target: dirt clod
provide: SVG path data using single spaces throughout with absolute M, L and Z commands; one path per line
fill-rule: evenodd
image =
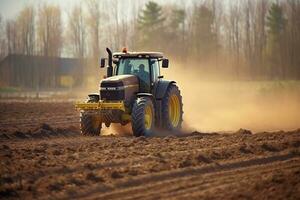
M 111 174 L 111 178 L 116 179 L 122 178 L 123 177 L 119 172 L 115 171 L 114 170 Z
M 250 130 L 244 129 L 239 129 L 236 133 L 236 134 L 247 135 L 252 135 L 252 132 Z
M 197 159 L 199 162 L 210 163 L 213 161 L 208 158 L 200 154 L 200 155 L 197 156 Z
M 86 175 L 86 179 L 94 182 L 104 182 L 104 179 L 103 178 L 98 176 L 95 174 L 91 172 Z

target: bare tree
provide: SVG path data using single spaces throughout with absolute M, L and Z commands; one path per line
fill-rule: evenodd
M 101 25 L 101 19 L 103 15 L 102 16 L 101 9 L 101 5 L 99 1 L 95 0 L 89 0 L 88 2 L 87 0 L 87 5 L 89 13 L 88 20 L 88 24 L 90 28 L 91 32 L 90 33 L 91 42 L 90 45 L 92 50 L 92 54 L 94 58 L 97 58 L 99 55 L 100 51 L 100 47 L 101 29 L 100 31 Z
M 8 49 L 8 54 L 13 54 L 18 53 L 20 52 L 19 41 L 17 29 L 17 25 L 15 20 L 7 20 L 6 23 L 6 28 L 5 26 L 6 34 L 6 38 Z
M 38 17 L 39 15 L 37 28 L 38 30 L 38 38 L 40 49 L 40 53 L 45 56 L 60 56 L 61 54 L 63 42 L 62 35 L 62 25 L 61 12 L 60 7 L 53 5 L 44 4 L 43 6 L 39 8 Z
M 130 10 L 131 8 L 126 6 L 126 2 L 125 1 L 113 0 L 109 0 L 111 1 L 107 1 L 105 7 L 106 7 L 110 8 L 111 14 L 108 15 L 108 23 L 106 29 L 111 33 L 107 35 L 108 45 L 109 46 L 116 50 L 118 50 L 122 47 L 128 46 L 128 44 L 132 42 L 132 38 L 128 38 L 130 37 L 130 29 L 135 26 L 134 21 L 136 14 L 135 15 L 135 10 L 132 11 L 132 16 Z M 135 0 L 132 5 L 135 6 Z M 130 20 L 130 17 L 134 18 L 132 19 L 134 20 Z
M 87 34 L 86 30 L 86 26 L 84 18 L 84 14 L 81 5 L 77 5 L 72 8 L 71 13 L 69 13 L 68 30 L 68 36 L 69 42 L 73 56 L 80 58 L 84 58 L 86 55 L 87 50 L 86 43 L 86 38 Z
M 254 27 L 253 28 L 254 22 L 253 24 L 255 12 L 254 5 L 255 2 L 252 0 L 247 0 L 244 4 L 242 9 L 244 14 L 243 21 L 244 32 L 242 33 L 243 35 L 243 51 L 247 66 L 249 71 L 248 71 L 253 78 L 254 74 L 253 74 L 255 70 L 254 68 L 256 67 L 254 62 L 253 43 Z
M 112 0 L 109 2 L 111 5 L 111 9 L 112 15 L 111 15 L 112 17 L 110 23 L 111 21 L 111 26 L 110 26 L 113 34 L 111 34 L 112 37 L 110 38 L 114 49 L 116 49 L 120 48 L 120 11 L 119 13 L 120 7 L 120 1 L 116 0 Z
M 230 50 L 232 53 L 234 62 L 233 63 L 235 71 L 236 76 L 239 77 L 240 73 L 241 49 L 241 9 L 239 1 L 233 2 L 230 6 L 229 14 L 227 24 L 228 33 L 229 45 Z
M 130 27 L 128 19 L 130 17 L 127 14 L 127 12 L 123 12 L 125 11 L 121 9 L 122 13 L 120 14 L 125 17 L 123 17 L 121 18 L 120 27 L 119 45 L 121 45 L 123 47 L 127 47 L 129 39 L 128 40 L 129 32 L 129 25 Z M 120 49 L 120 46 L 119 47 Z
M 0 61 L 1 61 L 3 57 L 7 54 L 7 48 L 6 41 L 4 35 L 5 37 L 4 30 L 4 25 L 1 14 L 0 17 Z
M 256 73 L 261 75 L 266 73 L 266 69 L 265 66 L 266 64 L 264 56 L 264 52 L 266 48 L 267 39 L 266 30 L 266 17 L 268 10 L 268 0 L 259 0 L 261 1 L 257 1 L 256 13 L 256 17 L 254 22 L 252 23 L 255 23 L 254 28 L 255 30 L 254 35 L 255 33 L 254 39 L 255 47 L 254 45 L 255 52 L 255 56 L 254 61 L 255 59 L 255 65 L 259 68 Z
M 34 8 L 33 6 L 29 6 L 22 9 L 17 19 L 17 25 L 20 36 L 20 40 L 21 52 L 23 54 L 29 55 L 33 55 L 34 54 L 35 42 L 35 13 Z
M 212 3 L 213 17 L 214 15 L 213 32 L 215 33 L 216 41 L 216 46 L 214 47 L 215 57 L 215 67 L 218 71 L 219 65 L 219 61 L 218 63 L 219 57 L 220 51 L 221 51 L 220 47 L 221 47 L 220 43 L 222 24 L 222 19 L 224 14 L 223 7 L 223 1 L 217 0 L 213 0 Z

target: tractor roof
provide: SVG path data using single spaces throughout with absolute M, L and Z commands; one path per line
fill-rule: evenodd
M 121 52 L 117 52 L 113 54 L 113 57 L 116 58 L 163 58 L 163 54 L 159 52 L 129 52 L 125 53 Z

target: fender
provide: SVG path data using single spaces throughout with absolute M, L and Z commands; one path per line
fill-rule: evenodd
M 173 84 L 177 84 L 176 83 L 175 81 L 165 80 L 160 80 L 156 83 L 154 91 L 155 99 L 157 100 L 161 100 L 163 99 L 166 92 L 169 86 L 169 85 Z
M 153 101 L 153 95 L 150 93 L 138 93 L 136 94 L 137 98 L 142 97 L 150 97 Z
M 154 86 L 154 90 L 153 91 L 155 98 L 155 105 L 156 113 L 155 111 L 156 119 L 156 126 L 158 127 L 162 127 L 162 120 L 161 122 L 162 116 L 162 99 L 163 99 L 168 88 L 171 84 L 176 84 L 176 82 L 174 81 L 164 80 L 160 79 Z

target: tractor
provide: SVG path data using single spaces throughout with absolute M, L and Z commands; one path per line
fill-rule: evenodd
M 128 52 L 125 47 L 121 52 L 112 53 L 110 49 L 106 48 L 108 54 L 108 58 L 101 58 L 99 67 L 104 68 L 107 60 L 107 73 L 101 81 L 100 86 L 99 93 L 89 94 L 86 101 L 76 103 L 75 106 L 80 112 L 80 117 L 81 131 L 82 135 L 86 135 L 93 136 L 100 135 L 101 130 L 103 123 L 107 128 L 113 123 L 119 123 L 124 126 L 129 123 L 131 124 L 133 135 L 137 137 L 142 136 L 151 136 L 157 129 L 171 131 L 171 132 L 180 130 L 183 122 L 183 108 L 182 97 L 179 89 L 175 81 L 164 80 L 160 72 L 160 66 L 167 69 L 169 65 L 169 60 L 165 58 L 161 52 Z

